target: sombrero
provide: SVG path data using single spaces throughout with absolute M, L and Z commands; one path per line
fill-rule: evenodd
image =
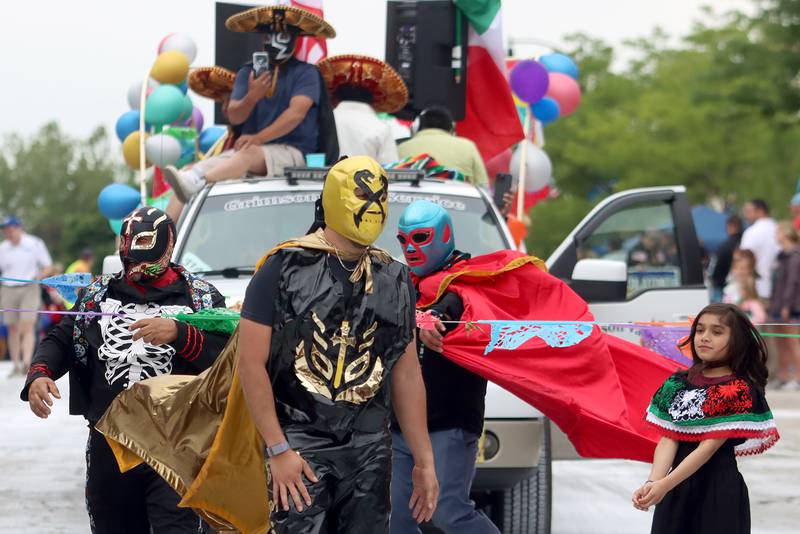
M 293 6 L 279 5 L 252 8 L 234 15 L 228 18 L 225 25 L 227 29 L 236 32 L 262 32 L 266 30 L 267 26 L 271 25 L 277 21 L 281 21 L 285 24 L 300 29 L 300 35 L 319 37 L 328 39 L 336 37 L 336 33 L 332 26 L 319 16 L 309 11 Z
M 320 61 L 317 65 L 334 100 L 334 104 L 338 104 L 333 96 L 338 88 L 343 86 L 352 85 L 366 89 L 372 94 L 373 98 L 371 105 L 376 111 L 391 113 L 397 112 L 405 106 L 408 100 L 408 89 L 399 74 L 388 64 L 378 59 L 361 55 L 349 54 L 329 57 Z
M 230 95 L 233 89 L 236 74 L 224 68 L 217 66 L 211 67 L 201 67 L 193 69 L 189 75 L 188 82 L 191 90 L 201 96 L 209 98 L 218 102 L 222 101 Z

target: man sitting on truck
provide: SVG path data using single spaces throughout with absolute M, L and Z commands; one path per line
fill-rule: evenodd
M 293 57 L 298 35 L 332 38 L 336 33 L 329 24 L 315 14 L 296 7 L 283 5 L 254 8 L 230 17 L 226 22 L 226 28 L 238 32 L 261 32 L 264 36 L 264 49 L 268 55 L 271 69 L 256 77 L 253 64 L 247 63 L 237 73 L 226 115 L 233 125 L 241 125 L 241 133 L 234 145 L 234 153 L 228 158 L 211 158 L 202 164 L 182 172 L 169 165 L 164 170 L 165 179 L 173 188 L 178 199 L 185 203 L 207 183 L 241 178 L 248 173 L 263 176 L 280 175 L 286 167 L 305 165 L 305 154 L 317 152 L 320 146 L 320 113 L 325 113 L 321 105 L 327 103 L 327 94 L 323 90 L 320 74 L 316 67 Z
M 482 432 L 487 381 L 443 356 L 441 332 L 451 331 L 456 325 L 437 322 L 438 333 L 420 329 L 419 353 L 427 397 L 428 424 L 440 488 L 439 503 L 431 521 L 446 533 L 499 533 L 498 529 L 484 513 L 477 510 L 469 495 L 475 471 L 479 437 Z M 447 269 L 468 259 L 469 255 L 456 251 L 451 217 L 444 208 L 430 201 L 420 200 L 410 204 L 400 218 L 398 236 L 409 268 L 418 280 Z M 405 503 L 411 498 L 413 458 L 406 442 L 393 420 L 392 503 Z M 458 293 L 448 291 L 431 309 L 434 315 L 445 321 L 459 321 L 465 307 Z M 398 505 L 393 507 L 391 518 L 391 534 L 419 533 L 419 528 L 407 506 Z

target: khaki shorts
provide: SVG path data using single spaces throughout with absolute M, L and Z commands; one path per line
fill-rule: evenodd
M 304 167 L 306 164 L 304 155 L 297 148 L 283 144 L 266 144 L 261 147 L 263 151 L 267 170 L 267 177 L 271 177 L 283 174 L 285 168 L 290 167 Z
M 4 285 L 0 286 L 0 308 L 7 309 L 39 310 L 41 306 L 41 289 L 39 285 L 35 284 L 25 284 L 27 285 L 9 286 Z M 3 312 L 3 322 L 6 324 L 15 324 L 21 321 L 27 321 L 34 322 L 38 319 L 35 314 L 31 313 L 7 312 Z

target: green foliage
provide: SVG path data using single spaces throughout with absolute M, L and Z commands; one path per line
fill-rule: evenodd
M 582 196 L 566 194 L 553 201 L 538 203 L 530 212 L 531 223 L 526 243 L 528 253 L 545 260 L 554 251 L 564 238 L 583 218 L 590 210 L 594 204 Z
M 553 162 L 556 185 L 565 195 L 535 208 L 531 214 L 532 225 L 528 240 L 529 250 L 545 256 L 564 238 L 581 215 L 577 198 L 638 187 L 684 184 L 693 203 L 700 203 L 715 198 L 740 206 L 747 198 L 760 197 L 769 201 L 777 217 L 785 217 L 800 169 L 800 123 L 797 116 L 800 100 L 800 3 L 792 0 L 772 0 L 761 3 L 762 11 L 752 18 L 740 13 L 712 14 L 718 22 L 712 26 L 696 23 L 692 31 L 676 46 L 658 28 L 648 37 L 625 43 L 637 58 L 621 69 L 611 69 L 616 53 L 608 44 L 584 35 L 569 35 L 570 53 L 579 64 L 584 101 L 574 116 L 562 118 L 546 129 L 546 148 Z
M 54 260 L 65 265 L 77 258 L 82 248 L 91 247 L 98 259 L 114 251 L 114 236 L 97 206 L 97 197 L 102 188 L 121 176 L 121 169 L 114 158 L 106 131 L 100 127 L 84 140 L 71 139 L 54 123 L 48 123 L 29 139 L 13 135 L 6 138 L 0 148 L 0 210 L 6 215 L 14 214 L 22 219 L 26 231 L 42 238 L 47 245 Z M 95 272 L 99 270 L 99 265 L 94 265 Z

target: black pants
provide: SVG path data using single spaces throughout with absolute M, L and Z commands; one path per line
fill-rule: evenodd
M 389 534 L 391 459 L 391 438 L 388 432 L 364 434 L 356 434 L 345 443 L 333 444 L 327 439 L 284 430 L 289 442 L 308 462 L 319 481 L 313 485 L 303 477 L 313 504 L 299 513 L 290 502 L 290 510 L 276 509 L 269 469 L 267 475 L 272 527 L 274 534 Z
M 116 460 L 105 438 L 97 430 L 91 429 L 86 451 L 87 469 L 86 498 L 92 533 L 98 534 L 174 534 L 195 534 L 202 531 L 199 517 L 190 508 L 178 508 L 179 496 L 153 469 L 143 464 L 123 474 L 119 470 Z

